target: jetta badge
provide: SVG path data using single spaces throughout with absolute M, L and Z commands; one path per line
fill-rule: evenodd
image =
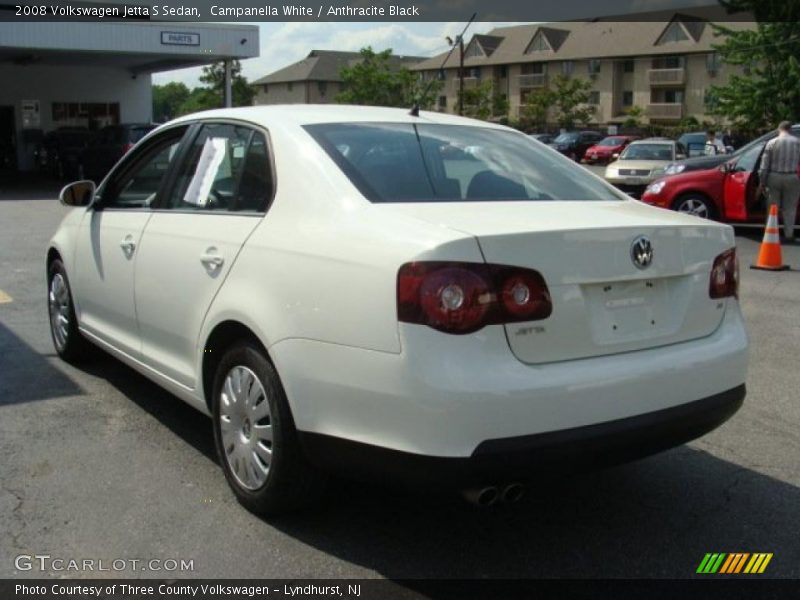
M 646 269 L 652 262 L 654 254 L 652 245 L 649 239 L 644 236 L 639 236 L 634 241 L 631 247 L 631 255 L 632 261 L 637 268 L 642 269 Z

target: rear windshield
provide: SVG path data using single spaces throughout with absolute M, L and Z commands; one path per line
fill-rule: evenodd
M 587 173 L 583 168 L 523 135 L 495 129 L 457 125 L 343 123 L 309 125 L 304 128 L 324 149 L 365 197 L 372 202 L 496 201 L 515 200 L 618 200 L 626 197 Z
M 603 146 L 617 146 L 623 144 L 626 138 L 612 137 L 608 137 L 599 142 L 598 145 Z
M 667 144 L 630 144 L 619 158 L 622 160 L 662 160 L 667 161 L 672 160 L 672 146 Z

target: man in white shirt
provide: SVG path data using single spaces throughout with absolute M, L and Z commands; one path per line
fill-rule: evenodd
M 716 138 L 716 134 L 712 129 L 706 132 L 707 137 L 704 150 L 705 155 L 709 155 L 726 154 L 726 148 L 723 142 Z
M 778 127 L 778 136 L 767 143 L 761 158 L 759 173 L 759 192 L 766 186 L 768 193 L 769 205 L 777 204 L 782 213 L 786 242 L 794 243 L 794 229 L 800 191 L 800 140 L 791 134 L 791 123 L 783 120 Z

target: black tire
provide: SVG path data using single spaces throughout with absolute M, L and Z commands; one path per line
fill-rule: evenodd
M 326 476 L 308 462 L 300 445 L 291 412 L 277 372 L 258 345 L 248 340 L 233 345 L 225 352 L 216 369 L 212 391 L 212 414 L 215 443 L 220 463 L 226 478 L 240 503 L 249 510 L 260 515 L 274 515 L 307 507 L 312 504 L 321 496 L 326 484 Z M 233 470 L 238 466 L 238 472 L 247 471 L 233 454 L 229 455 L 232 445 L 226 448 L 222 428 L 222 391 L 228 377 L 236 368 L 243 368 L 255 376 L 263 389 L 265 399 L 254 398 L 253 406 L 260 406 L 262 402 L 268 402 L 269 416 L 261 419 L 246 417 L 241 429 L 232 427 L 236 431 L 227 435 L 245 436 L 249 444 L 251 436 L 256 437 L 255 428 L 269 423 L 271 430 L 271 455 L 265 481 L 256 487 L 257 480 L 251 479 L 247 486 Z M 251 451 L 254 460 L 257 453 Z M 229 423 L 234 423 L 226 414 Z M 254 384 L 247 389 L 255 389 Z
M 57 354 L 65 361 L 76 364 L 84 362 L 93 356 L 94 348 L 83 336 L 79 331 L 68 277 L 61 259 L 55 259 L 49 263 L 47 283 L 48 305 L 48 313 L 51 337 Z M 57 283 L 54 288 L 54 281 L 59 277 L 64 286 L 63 292 L 59 293 L 60 287 Z M 57 320 L 59 315 L 66 318 L 68 322 L 64 326 L 62 321 Z
M 716 209 L 712 201 L 704 195 L 697 193 L 690 193 L 681 196 L 675 200 L 672 207 L 675 211 L 693 215 L 712 220 L 716 218 Z

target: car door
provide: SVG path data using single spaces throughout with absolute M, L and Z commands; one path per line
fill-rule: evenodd
M 723 187 L 723 204 L 727 220 L 745 221 L 749 218 L 751 210 L 756 202 L 757 175 L 755 171 L 765 144 L 758 144 L 742 154 L 726 175 Z
M 260 222 L 273 195 L 273 180 L 267 135 L 263 131 L 235 123 L 204 123 L 195 133 L 184 154 L 170 189 L 148 223 L 143 236 L 141 252 L 136 265 L 136 307 L 143 345 L 143 362 L 175 381 L 190 388 L 195 388 L 195 362 L 199 332 L 211 302 L 227 276 L 244 242 Z
M 134 269 L 144 228 L 151 215 L 151 205 L 156 199 L 187 128 L 181 127 L 163 132 L 152 139 L 120 165 L 97 193 L 95 203 L 89 208 L 80 225 L 75 257 L 74 290 L 81 328 L 97 338 L 134 357 L 140 355 L 140 342 L 134 304 Z

